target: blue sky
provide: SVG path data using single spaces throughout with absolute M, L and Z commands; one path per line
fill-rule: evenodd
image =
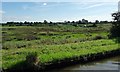
M 64 20 L 69 21 L 74 21 L 72 20 L 77 21 L 83 19 L 83 18 L 89 20 L 89 21 L 102 20 L 110 20 L 108 21 L 112 20 L 111 13 L 118 11 L 118 3 L 116 2 L 2 2 L 2 9 L 0 10 L 0 14 L 2 14 L 2 22 L 13 21 L 41 21 L 45 20 L 50 21 L 66 21 Z

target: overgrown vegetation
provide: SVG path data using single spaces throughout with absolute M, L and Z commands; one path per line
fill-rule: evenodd
M 44 69 L 45 66 L 48 65 L 58 62 L 57 63 L 63 62 L 61 61 L 66 60 L 70 60 L 72 61 L 77 59 L 81 56 L 90 55 L 100 53 L 105 53 L 109 51 L 120 49 L 118 46 L 118 45 L 115 40 L 116 39 L 109 39 L 108 37 L 112 24 L 108 23 L 109 24 L 95 24 L 98 25 L 94 27 L 90 27 L 94 24 L 87 24 L 87 26 L 83 26 L 85 25 L 83 24 L 77 26 L 69 25 L 62 25 L 64 24 L 58 25 L 54 25 L 52 26 L 46 25 L 35 27 L 37 26 L 2 26 L 2 45 L 2 50 L 0 50 L 2 53 L 2 67 L 3 69 L 7 69 L 16 67 L 16 65 L 17 65 L 19 69 L 19 63 L 23 64 L 23 65 L 27 63 L 27 64 L 31 66 L 35 66 L 35 68 L 40 68 Z M 30 68 L 27 66 L 26 66 L 26 67 Z

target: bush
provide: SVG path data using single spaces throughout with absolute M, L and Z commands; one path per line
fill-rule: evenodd
M 26 61 L 29 65 L 34 66 L 38 65 L 39 61 L 38 57 L 37 52 L 31 52 L 33 53 L 28 53 L 28 55 L 26 57 Z

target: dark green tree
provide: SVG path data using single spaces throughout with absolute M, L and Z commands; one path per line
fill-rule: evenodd
M 112 22 L 112 27 L 110 31 L 110 38 L 116 37 L 120 37 L 120 12 L 115 12 L 117 13 L 113 13 L 112 16 L 114 20 L 113 24 Z
M 78 22 L 78 24 L 81 24 L 82 23 L 80 19 Z
M 97 24 L 100 22 L 97 20 L 94 22 Z
M 88 20 L 82 19 L 82 23 L 84 24 L 88 24 Z
M 44 24 L 48 24 L 47 20 L 44 20 L 43 24 L 44 22 Z

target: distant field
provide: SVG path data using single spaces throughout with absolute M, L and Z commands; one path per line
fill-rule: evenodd
M 102 24 L 104 25 L 100 25 L 97 27 L 79 27 L 81 26 L 76 27 L 69 25 L 53 26 L 52 26 L 35 27 L 34 25 L 34 27 L 30 26 L 11 26 L 13 27 L 3 26 L 2 29 L 2 37 L 3 49 L 16 48 L 28 47 L 28 46 L 44 44 L 50 45 L 53 44 L 57 44 L 74 43 L 88 40 L 92 40 L 95 39 L 96 36 L 101 36 L 103 38 L 107 38 L 108 32 L 109 34 L 110 24 Z
M 26 57 L 26 55 L 30 52 L 37 52 L 40 63 L 45 64 L 53 63 L 56 61 L 60 62 L 59 61 L 64 59 L 66 58 L 70 58 L 74 57 L 79 56 L 90 54 L 94 54 L 102 52 L 110 51 L 112 50 L 119 49 L 115 39 L 108 39 L 109 32 L 111 25 L 112 24 L 98 24 L 97 27 L 84 27 L 84 25 L 75 26 L 69 25 L 64 25 L 46 26 L 37 26 L 39 27 L 33 26 L 3 26 L 2 29 L 2 50 L 0 50 L 0 52 L 2 52 L 2 64 L 4 69 L 10 68 L 11 67 L 19 62 L 24 61 Z M 90 25 L 92 24 L 88 24 L 88 26 Z

